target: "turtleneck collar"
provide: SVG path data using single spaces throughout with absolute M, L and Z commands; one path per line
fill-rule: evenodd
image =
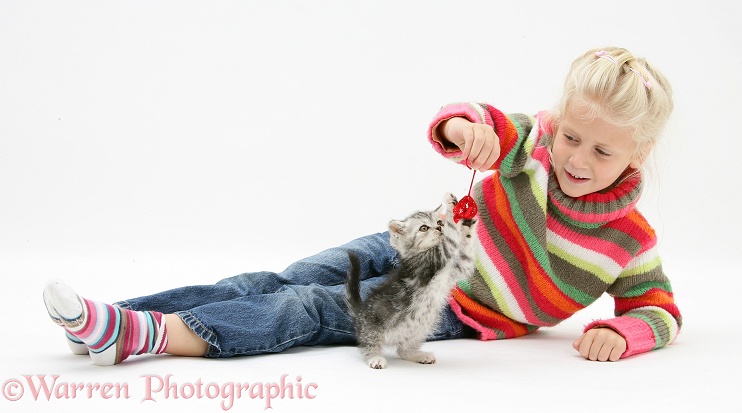
M 560 188 L 554 172 L 550 171 L 548 182 L 549 208 L 554 208 L 559 215 L 572 224 L 582 227 L 599 227 L 606 223 L 626 216 L 635 206 L 639 199 L 642 188 L 641 174 L 637 171 L 635 173 L 625 174 L 618 178 L 616 182 L 604 191 L 592 193 L 575 198 L 567 195 Z

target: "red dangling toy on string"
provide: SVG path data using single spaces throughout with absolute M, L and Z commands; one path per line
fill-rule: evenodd
M 475 217 L 478 211 L 478 208 L 475 201 L 471 196 L 471 190 L 473 186 L 474 178 L 476 174 L 476 170 L 474 170 L 468 194 L 461 199 L 453 208 L 453 216 L 454 222 L 458 223 L 459 219 L 471 219 Z M 466 165 L 469 169 L 473 169 L 469 166 L 467 158 Z

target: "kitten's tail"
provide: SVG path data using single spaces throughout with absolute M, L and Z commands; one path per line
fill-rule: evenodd
M 346 283 L 346 297 L 349 308 L 354 317 L 360 313 L 361 305 L 362 303 L 360 293 L 360 265 L 359 258 L 351 252 L 348 252 L 348 257 L 350 262 L 350 266 L 348 271 Z

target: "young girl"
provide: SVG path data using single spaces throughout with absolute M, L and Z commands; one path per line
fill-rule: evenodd
M 590 323 L 572 345 L 586 360 L 613 361 L 668 345 L 677 335 L 682 321 L 657 255 L 655 233 L 635 207 L 643 185 L 640 168 L 654 146 L 672 110 L 671 88 L 664 77 L 645 61 L 618 47 L 590 51 L 574 61 L 567 77 L 563 96 L 556 110 L 533 117 L 520 114 L 508 115 L 486 104 L 456 104 L 443 107 L 429 126 L 428 138 L 434 149 L 447 158 L 482 171 L 495 171 L 476 185 L 472 193 L 479 207 L 475 246 L 478 273 L 455 288 L 433 339 L 455 338 L 474 335 L 484 340 L 517 337 L 561 322 L 607 293 L 615 298 L 615 317 Z M 281 273 L 261 272 L 238 275 L 211 285 L 183 287 L 110 305 L 81 298 L 61 281 L 49 281 L 43 298 L 52 320 L 64 328 L 73 353 L 89 354 L 97 365 L 114 365 L 137 353 L 166 353 L 187 356 L 226 357 L 274 352 L 301 345 L 354 343 L 353 322 L 345 303 L 344 282 L 348 268 L 347 250 L 355 253 L 361 263 L 363 293 L 379 284 L 396 263 L 396 252 L 390 247 L 388 232 L 361 238 L 294 263 Z

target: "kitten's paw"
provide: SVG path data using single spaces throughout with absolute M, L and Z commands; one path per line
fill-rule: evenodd
M 466 219 L 462 220 L 462 225 L 468 227 L 473 227 L 476 225 L 477 221 L 477 219 L 476 218 L 472 218 L 470 219 Z
M 451 210 L 457 203 L 458 202 L 455 196 L 451 193 L 448 193 L 444 196 L 443 201 L 443 205 L 445 205 L 447 209 Z
M 418 362 L 418 363 L 423 364 L 433 364 L 437 361 L 433 353 L 427 352 L 421 352 L 422 357 L 421 358 Z
M 418 354 L 418 358 L 417 362 L 421 364 L 434 364 L 436 361 L 434 354 L 430 352 L 421 352 Z
M 466 220 L 462 220 L 461 235 L 466 238 L 471 238 L 475 231 L 475 229 L 477 221 L 476 219 L 464 219 Z
M 406 360 L 416 362 L 422 364 L 434 364 L 436 361 L 434 354 L 432 352 L 417 351 L 405 354 L 404 354 L 403 358 Z
M 370 367 L 374 369 L 382 369 L 386 367 L 387 362 L 385 358 L 381 356 L 375 356 L 368 358 L 366 361 L 369 366 Z

